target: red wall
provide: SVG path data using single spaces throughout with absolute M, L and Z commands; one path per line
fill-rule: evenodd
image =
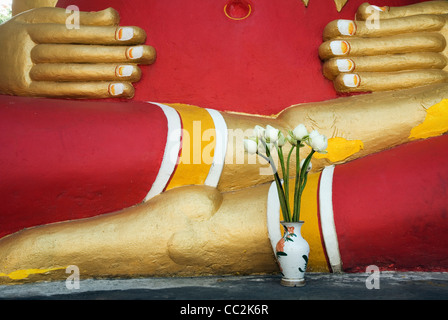
M 448 134 L 423 141 L 413 142 L 388 151 L 373 155 L 335 167 L 333 190 L 334 217 L 344 271 L 354 271 L 365 272 L 367 265 L 376 265 L 383 270 L 388 269 L 425 270 L 448 271 Z

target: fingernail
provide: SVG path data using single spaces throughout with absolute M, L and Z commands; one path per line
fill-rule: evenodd
M 124 91 L 124 85 L 121 83 L 114 83 L 109 85 L 109 93 L 113 96 L 121 95 Z
M 336 62 L 337 67 L 340 73 L 341 72 L 350 72 L 354 69 L 355 65 L 353 61 L 350 59 L 337 59 Z
M 388 7 L 386 6 L 381 7 L 374 5 L 370 5 L 369 7 L 375 10 L 380 12 L 384 12 L 387 11 Z
M 128 77 L 132 75 L 133 70 L 133 66 L 129 65 L 121 65 L 116 67 L 115 72 L 116 76 L 121 77 Z
M 344 55 L 348 53 L 350 49 L 349 43 L 345 41 L 335 40 L 337 41 L 332 41 L 330 44 L 330 48 L 333 54 L 336 55 Z
M 355 23 L 351 20 L 338 20 L 337 25 L 337 27 L 341 35 L 351 36 L 355 33 L 356 29 L 356 27 Z
M 119 40 L 124 41 L 132 39 L 134 32 L 133 28 L 129 27 L 121 27 L 117 29 L 116 34 L 116 39 Z
M 345 86 L 350 88 L 354 88 L 358 87 L 360 83 L 360 79 L 358 75 L 356 74 L 345 74 L 342 79 Z
M 132 47 L 127 49 L 126 54 L 126 56 L 130 59 L 137 59 L 142 57 L 143 55 L 143 48 L 142 46 L 138 46 L 136 47 Z

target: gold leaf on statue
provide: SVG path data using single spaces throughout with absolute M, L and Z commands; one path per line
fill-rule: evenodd
M 341 10 L 345 5 L 348 1 L 349 0 L 334 0 L 336 7 L 338 12 L 342 11 Z M 311 0 L 302 0 L 302 1 L 306 8 L 307 7 L 310 1 Z
M 334 0 L 334 1 L 336 5 L 337 11 L 340 12 L 341 10 L 348 1 L 349 0 Z

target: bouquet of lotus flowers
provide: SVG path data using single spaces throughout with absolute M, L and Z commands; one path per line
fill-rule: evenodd
M 300 222 L 300 213 L 301 197 L 307 182 L 307 178 L 308 174 L 311 169 L 311 158 L 315 152 L 322 153 L 326 153 L 326 149 L 328 145 L 327 137 L 314 130 L 309 133 L 307 129 L 303 124 L 299 124 L 293 131 L 289 130 L 285 136 L 281 131 L 269 125 L 265 128 L 257 125 L 254 129 L 254 136 L 244 140 L 244 146 L 246 151 L 250 154 L 256 154 L 268 161 L 272 168 L 276 184 L 284 220 L 287 222 Z M 296 171 L 294 183 L 294 203 L 292 212 L 289 203 L 289 192 L 290 160 L 294 150 L 296 159 Z M 276 151 L 277 152 L 283 177 L 283 184 L 280 178 L 271 153 Z M 300 158 L 300 149 L 306 145 L 312 148 L 307 157 L 301 161 Z M 286 163 L 284 157 L 283 148 L 288 141 L 292 146 L 287 156 Z

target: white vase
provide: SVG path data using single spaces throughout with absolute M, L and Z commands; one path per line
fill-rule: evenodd
M 292 287 L 305 285 L 305 275 L 310 249 L 308 242 L 301 236 L 301 228 L 304 222 L 303 221 L 297 222 L 286 222 L 282 221 L 281 223 L 284 228 L 284 235 L 278 242 L 276 246 L 276 256 L 283 276 L 281 282 L 282 285 Z

